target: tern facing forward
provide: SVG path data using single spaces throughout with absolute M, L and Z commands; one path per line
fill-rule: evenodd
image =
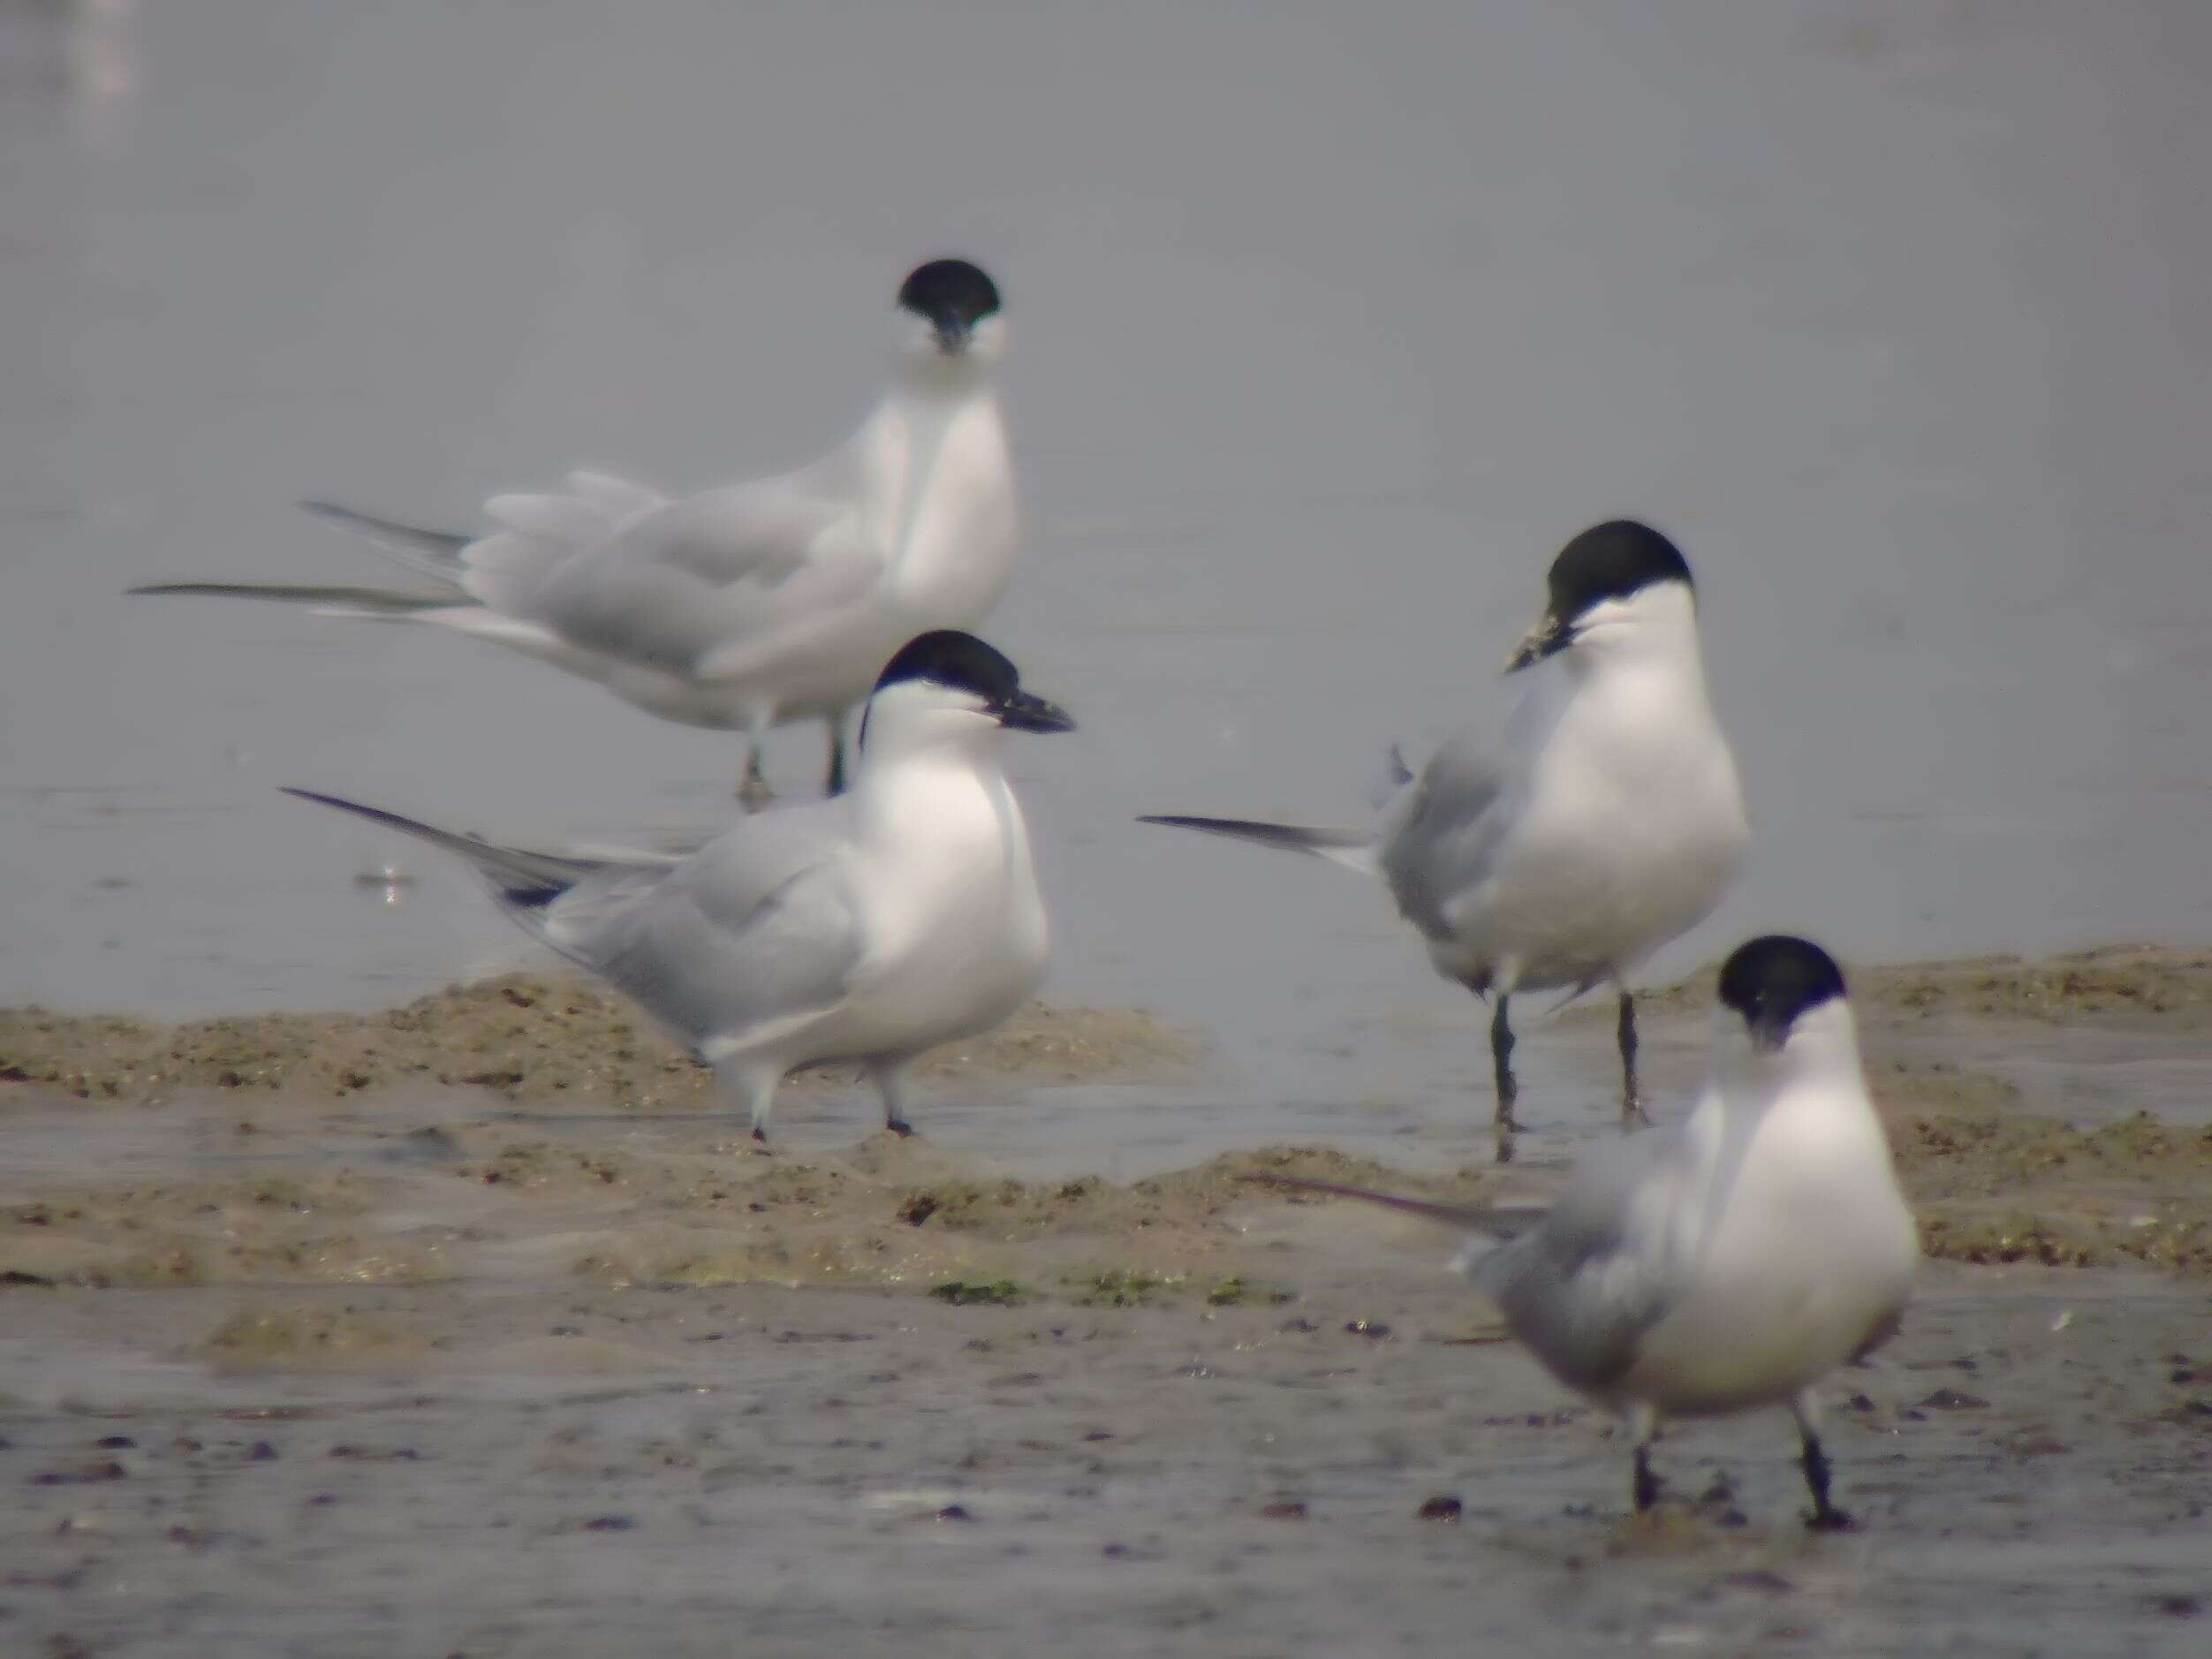
M 331 796 L 289 791 L 428 841 L 470 860 L 486 876 L 501 907 L 550 946 L 617 986 L 694 1053 L 748 1109 L 753 1136 L 763 1141 L 776 1088 L 792 1071 L 825 1062 L 860 1062 L 880 1091 L 889 1131 L 908 1134 L 901 1088 L 907 1067 L 927 1049 L 989 1030 L 1018 1011 L 1042 980 L 1049 937 L 1024 818 L 997 757 L 1002 730 L 1064 732 L 1074 723 L 1060 708 L 1021 689 L 1012 663 L 979 639 L 943 630 L 913 640 L 883 669 L 865 715 L 853 787 L 845 794 L 746 817 L 688 856 L 570 857 L 496 845 Z
M 426 623 L 491 640 L 599 683 L 633 705 L 676 723 L 746 732 L 746 792 L 765 793 L 760 752 L 772 724 L 818 716 L 830 723 L 830 792 L 843 787 L 845 715 L 866 698 L 878 670 L 901 642 L 927 629 L 974 627 L 1009 585 L 1017 546 L 1012 467 L 994 376 L 1004 344 L 998 292 L 989 275 L 964 259 L 940 259 L 915 269 L 898 295 L 908 322 L 897 382 L 851 440 L 822 460 L 787 474 L 673 499 L 619 478 L 575 472 L 558 493 L 495 496 L 485 508 L 496 527 L 480 538 L 413 527 L 323 502 L 307 510 L 362 534 L 435 587 L 430 590 L 197 582 L 150 584 L 133 593 L 216 595 L 307 602 L 328 615 Z
M 1829 1464 L 1819 1437 L 1814 1384 L 1829 1371 L 1873 1350 L 1895 1332 L 1907 1301 L 1920 1247 L 1884 1133 L 1867 1093 L 1842 973 L 1824 951 L 1803 939 L 1772 935 L 1742 944 L 1723 967 L 1708 1077 L 1700 1102 L 1683 1125 L 1600 1146 L 1577 1165 L 1563 1199 L 1531 1229 L 1462 1261 L 1465 1272 L 1499 1307 L 1516 1336 L 1558 1380 L 1628 1419 L 1634 1440 L 1632 1498 L 1639 1512 L 1653 1507 L 1660 1489 L 1648 1458 L 1661 1420 L 1788 1404 L 1796 1419 L 1816 1530 L 1852 1525 L 1831 1501 Z M 1359 1197 L 1491 1231 L 1508 1230 L 1510 1212 L 1483 1212 L 1313 1183 L 1277 1182 Z
M 1182 815 L 1143 819 L 1321 855 L 1383 877 L 1405 917 L 1421 933 L 1438 973 L 1496 1002 L 1490 1030 L 1499 1125 L 1517 1128 L 1508 1003 L 1516 991 L 1564 989 L 1576 995 L 1607 981 L 1617 990 L 1624 1120 L 1642 1117 L 1636 1072 L 1637 1036 L 1628 976 L 1653 952 L 1710 914 L 1739 868 L 1750 837 L 1735 763 L 1708 695 L 1691 574 L 1678 549 L 1659 532 L 1631 521 L 1609 521 L 1575 536 L 1552 563 L 1546 613 L 1509 660 L 1508 673 L 1554 658 L 1513 711 L 1498 745 L 1472 727 L 1448 740 L 1417 778 L 1408 779 L 1372 830 L 1343 830 Z

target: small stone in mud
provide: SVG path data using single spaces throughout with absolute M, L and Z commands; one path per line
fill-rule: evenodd
M 262 1462 L 276 1460 L 281 1454 L 271 1443 L 262 1440 L 254 1442 L 247 1451 L 246 1457 L 247 1461 Z
M 73 1470 L 47 1471 L 32 1477 L 30 1483 L 35 1486 L 47 1487 L 82 1484 L 92 1484 L 127 1479 L 127 1473 L 118 1462 L 110 1459 Z
M 1098 1443 L 1110 1440 L 1116 1437 L 1111 1432 L 1100 1429 L 1095 1429 L 1087 1432 L 1081 1436 L 1085 1443 Z
M 1841 1402 L 1842 1408 L 1854 1413 L 1868 1413 L 1875 1410 L 1875 1404 L 1871 1398 L 1861 1392 L 1854 1392 Z
M 130 1436 L 112 1435 L 101 1438 L 94 1443 L 100 1450 L 117 1450 L 135 1449 L 136 1442 Z
M 2162 1595 L 2156 1599 L 2155 1605 L 2160 1612 L 2167 1617 L 2178 1618 L 2192 1618 L 2197 1617 L 2202 1610 L 2201 1602 L 2196 1596 L 2182 1594 Z
M 1758 1590 L 1778 1595 L 1792 1593 L 1796 1587 L 1787 1578 L 1769 1570 L 1754 1569 L 1725 1575 L 1719 1582 L 1724 1587 Z
M 1308 1507 L 1303 1501 L 1289 1500 L 1271 1503 L 1262 1507 L 1260 1512 L 1262 1518 L 1274 1520 L 1303 1520 L 1308 1517 Z
M 953 1306 L 1004 1306 L 1018 1303 L 1025 1298 L 1022 1287 L 1010 1278 L 987 1282 L 949 1280 L 932 1286 L 928 1293 L 932 1298 Z
M 1314 1322 L 1303 1317 L 1298 1317 L 1286 1322 L 1278 1327 L 1278 1332 L 1284 1334 L 1311 1334 L 1321 1329 Z
M 1945 1386 L 1937 1389 L 1919 1404 L 1925 1407 L 1940 1410 L 1964 1410 L 1986 1408 L 1988 1402 L 1982 1398 Z
M 1371 1340 L 1385 1339 L 1390 1334 L 1390 1328 L 1385 1323 L 1362 1317 L 1347 1322 L 1344 1328 L 1345 1331 Z
M 1429 1498 L 1421 1504 L 1418 1517 L 1424 1520 L 1448 1523 L 1458 1523 L 1463 1515 L 1463 1503 L 1457 1496 L 1443 1495 Z
M 634 1517 L 620 1514 L 610 1514 L 595 1518 L 584 1523 L 584 1530 L 595 1533 L 625 1532 L 635 1529 L 639 1523 Z
M 962 1505 L 955 1504 L 942 1507 L 935 1512 L 934 1519 L 939 1521 L 959 1523 L 973 1521 L 974 1518 L 971 1512 Z

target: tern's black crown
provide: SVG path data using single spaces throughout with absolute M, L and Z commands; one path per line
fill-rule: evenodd
M 889 662 L 878 678 L 876 691 L 902 681 L 921 680 L 973 693 L 993 708 L 1005 703 L 1019 686 L 1016 666 L 1004 655 L 975 636 L 956 630 L 939 630 L 921 634 L 904 646 Z
M 981 320 L 1000 310 L 1001 298 L 993 280 L 977 266 L 960 258 L 943 258 L 926 262 L 909 274 L 898 293 L 898 305 L 947 332 L 964 336 Z
M 1756 1030 L 1784 1034 L 1805 1011 L 1828 1001 L 1846 996 L 1845 982 L 1837 964 L 1821 948 L 1803 939 L 1775 934 L 1754 939 L 1739 947 L 1723 964 L 1719 981 L 1719 999 Z
M 1571 624 L 1595 605 L 1607 599 L 1625 598 L 1655 583 L 1674 580 L 1693 587 L 1688 565 L 1678 549 L 1665 535 L 1637 521 L 1620 519 L 1595 526 L 1574 537 L 1557 557 L 1549 574 L 1549 614 L 1559 622 Z

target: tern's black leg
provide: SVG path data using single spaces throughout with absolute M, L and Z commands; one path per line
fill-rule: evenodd
M 1852 1529 L 1855 1524 L 1850 1515 L 1833 1505 L 1830 1499 L 1830 1466 L 1818 1436 L 1809 1427 L 1802 1428 L 1802 1449 L 1801 1466 L 1815 1507 L 1807 1520 L 1808 1529 L 1818 1532 L 1844 1531 Z
M 1623 1125 L 1650 1122 L 1643 1105 L 1637 1078 L 1636 1062 L 1639 1045 L 1632 993 L 1625 986 L 1619 989 L 1617 1035 L 1623 1072 Z
M 1516 1130 L 1521 1127 L 1513 1113 L 1519 1090 L 1511 1067 L 1511 1057 L 1515 1042 L 1508 1019 L 1509 996 L 1502 991 L 1497 997 L 1490 1028 L 1490 1038 L 1494 1064 L 1494 1076 L 1496 1096 L 1496 1122 L 1502 1129 Z
M 830 718 L 828 723 L 829 729 L 828 766 L 825 787 L 825 793 L 831 796 L 841 794 L 846 787 L 846 759 L 843 716 L 839 714 Z
M 749 745 L 746 761 L 738 789 L 738 800 L 749 811 L 758 811 L 773 799 L 773 792 L 765 776 L 760 745 Z
M 1807 1522 L 1808 1529 L 1822 1532 L 1850 1530 L 1855 1524 L 1850 1516 L 1834 1506 L 1830 1499 L 1830 1468 L 1817 1433 L 1817 1398 L 1809 1389 L 1800 1393 L 1792 1403 L 1792 1410 L 1800 1433 L 1802 1446 L 1801 1466 L 1815 1507 Z
M 881 1095 L 884 1110 L 886 1131 L 902 1139 L 913 1136 L 915 1133 L 906 1116 L 904 1106 L 904 1066 L 886 1065 L 875 1068 L 873 1074 Z
M 1633 1451 L 1632 1500 L 1635 1511 L 1639 1514 L 1648 1513 L 1657 1504 L 1662 1484 L 1650 1466 L 1648 1441 L 1639 1441 Z

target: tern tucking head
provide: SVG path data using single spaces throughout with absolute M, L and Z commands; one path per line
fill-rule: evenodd
M 905 279 L 898 296 L 898 307 L 926 324 L 924 345 L 942 357 L 955 358 L 994 349 L 1000 327 L 1001 298 L 994 281 L 979 267 L 962 258 L 940 258 L 918 266 Z
M 1679 549 L 1663 534 L 1634 520 L 1609 521 L 1579 534 L 1557 555 L 1548 576 L 1548 608 L 1539 624 L 1525 637 L 1509 660 L 1506 672 L 1519 670 L 1617 625 L 1632 626 L 1638 614 L 1658 591 L 1693 593 L 1690 570 Z

